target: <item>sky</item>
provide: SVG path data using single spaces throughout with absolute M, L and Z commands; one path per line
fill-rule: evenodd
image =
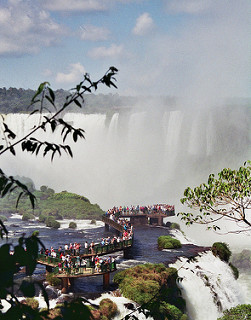
M 188 100 L 192 97 L 193 101 L 205 101 L 228 97 L 250 97 L 250 54 L 250 24 L 249 17 L 250 7 L 249 0 L 102 0 L 0 0 L 0 87 L 11 87 L 36 89 L 41 82 L 49 81 L 53 89 L 69 89 L 81 81 L 84 73 L 88 72 L 93 80 L 99 79 L 111 65 L 119 69 L 117 80 L 118 89 L 99 88 L 99 93 L 106 93 L 132 95 L 162 95 L 181 96 Z

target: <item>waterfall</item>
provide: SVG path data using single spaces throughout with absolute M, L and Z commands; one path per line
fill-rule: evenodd
M 210 252 L 206 252 L 197 257 L 195 261 L 188 261 L 184 258 L 180 259 L 174 264 L 172 266 L 178 269 L 178 275 L 183 280 L 179 282 L 179 286 L 187 304 L 187 310 L 190 320 L 215 320 L 222 315 L 223 311 L 239 304 L 245 303 L 238 281 L 234 277 L 231 269 L 228 265 Z
M 119 111 L 112 115 L 100 114 L 65 114 L 64 119 L 70 121 L 74 126 L 83 128 L 86 132 L 86 139 L 75 144 L 68 137 L 66 142 L 71 144 L 74 156 L 72 160 L 69 156 L 55 157 L 53 164 L 48 157 L 32 156 L 19 152 L 15 158 L 9 153 L 1 157 L 1 167 L 8 173 L 14 175 L 18 174 L 32 178 L 36 186 L 47 185 L 59 192 L 65 190 L 84 195 L 105 209 L 114 205 L 167 202 L 175 203 L 181 196 L 186 186 L 199 184 L 205 180 L 211 172 L 217 172 L 225 167 L 235 167 L 243 164 L 250 156 L 250 110 L 244 107 L 240 108 L 185 109 L 163 109 L 156 108 L 123 112 Z M 39 120 L 39 115 L 7 114 L 6 119 L 7 125 L 21 136 Z M 51 133 L 49 129 L 46 133 L 41 133 L 35 137 L 43 140 L 52 141 Z M 55 140 L 59 141 L 60 131 L 57 131 Z

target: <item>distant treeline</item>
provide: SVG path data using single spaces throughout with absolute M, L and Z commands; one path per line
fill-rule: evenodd
M 69 106 L 68 111 L 71 112 L 71 111 L 85 113 L 104 113 L 115 112 L 119 110 L 128 110 L 142 100 L 142 97 L 122 96 L 115 94 L 86 94 L 84 104 L 82 108 L 76 108 L 76 106 Z M 13 113 L 29 113 L 40 107 L 35 104 L 28 108 L 30 104 L 31 100 L 35 93 L 35 90 L 27 89 L 19 89 L 11 87 L 8 89 L 4 88 L 0 88 L 0 113 L 4 114 Z M 70 93 L 68 91 L 61 89 L 55 91 L 56 103 L 57 106 L 62 106 L 65 101 L 65 97 Z M 168 104 L 169 106 L 174 104 L 176 98 L 170 97 L 161 97 L 160 99 L 162 104 Z M 45 100 L 45 106 L 48 106 L 48 102 Z M 144 96 L 144 100 L 150 100 L 150 97 L 146 99 Z

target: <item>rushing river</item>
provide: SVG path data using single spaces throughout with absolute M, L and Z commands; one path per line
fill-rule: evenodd
M 250 277 L 241 276 L 239 282 L 235 280 L 229 267 L 224 263 L 207 251 L 208 247 L 196 246 L 179 231 L 171 231 L 165 227 L 142 226 L 135 228 L 135 234 L 133 247 L 130 253 L 131 257 L 128 259 L 123 259 L 123 252 L 113 253 L 117 263 L 117 269 L 121 270 L 142 263 L 150 262 L 153 263 L 163 263 L 167 266 L 175 266 L 179 271 L 179 276 L 183 277 L 181 288 L 183 295 L 188 300 L 188 312 L 190 316 L 189 320 L 216 320 L 222 313 L 222 309 L 229 308 L 241 303 L 250 303 L 248 299 L 250 287 Z M 39 230 L 39 236 L 45 246 L 49 248 L 52 246 L 56 248 L 76 241 L 82 244 L 86 241 L 91 242 L 92 240 L 96 242 L 100 241 L 103 237 L 112 236 L 115 233 L 105 231 L 103 222 L 97 221 L 96 225 L 92 224 L 90 220 L 75 220 L 78 227 L 74 230 L 68 228 L 70 220 L 63 220 L 61 223 L 61 228 L 57 230 L 45 227 L 45 225 L 36 221 L 32 222 L 23 222 L 20 215 L 13 215 L 6 223 L 9 233 L 9 241 L 15 245 L 18 238 L 24 234 L 28 237 L 35 230 Z M 98 304 L 100 299 L 99 296 L 112 298 L 118 304 L 121 314 L 115 319 L 122 319 L 129 311 L 124 307 L 128 300 L 122 297 L 113 297 L 108 291 L 104 292 L 103 285 L 102 276 L 94 276 L 96 277 L 78 278 L 75 282 L 73 289 L 73 293 L 91 299 Z M 174 250 L 165 250 L 159 251 L 157 245 L 157 238 L 161 235 L 169 235 L 170 233 L 182 242 L 182 248 Z M 38 265 L 35 271 L 35 277 L 42 278 L 45 273 L 45 267 Z M 60 297 L 58 293 L 51 296 L 51 306 L 53 306 Z M 198 256 L 195 262 L 187 264 L 186 258 Z M 111 282 L 110 291 L 116 288 Z M 144 315 L 138 315 L 138 319 L 144 319 Z M 209 279 L 210 283 L 205 283 L 205 279 Z M 217 294 L 218 303 L 214 300 Z M 112 272 L 111 281 L 113 277 L 115 273 Z M 193 295 L 196 291 L 197 295 Z
M 9 237 L 9 241 L 15 244 L 17 239 L 25 233 L 27 237 L 35 230 L 39 230 L 39 236 L 46 248 L 63 246 L 70 243 L 78 242 L 83 245 L 86 240 L 89 244 L 91 241 L 100 242 L 103 237 L 113 236 L 115 233 L 112 232 L 113 229 L 108 232 L 105 230 L 103 222 L 97 220 L 96 224 L 91 224 L 91 220 L 75 220 L 78 227 L 74 230 L 68 228 L 70 220 L 64 220 L 61 224 L 61 228 L 57 230 L 45 227 L 45 225 L 36 221 L 32 222 L 26 222 L 21 220 L 21 215 L 14 215 L 5 223 L 10 233 Z M 157 245 L 157 238 L 161 235 L 166 235 L 170 234 L 169 229 L 164 227 L 142 226 L 135 228 L 135 234 L 133 247 L 131 250 L 129 259 L 123 259 L 123 252 L 118 252 L 113 254 L 117 262 L 117 266 L 118 270 L 130 267 L 142 263 L 150 262 L 153 263 L 163 263 L 167 265 L 176 261 L 178 257 L 187 257 L 194 256 L 198 252 L 204 250 L 204 247 L 198 247 L 189 242 L 179 233 L 183 243 L 186 242 L 180 249 L 159 251 Z M 92 277 L 90 278 L 78 279 L 74 288 L 76 292 L 86 294 L 103 292 L 102 281 L 102 277 Z M 38 266 L 34 274 L 40 274 L 44 273 L 44 267 Z

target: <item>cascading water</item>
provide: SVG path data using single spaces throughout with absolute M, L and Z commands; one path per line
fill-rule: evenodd
M 206 252 L 195 258 L 195 261 L 189 261 L 185 258 L 181 258 L 172 266 L 177 268 L 179 277 L 183 280 L 178 283 L 182 293 L 182 295 L 186 300 L 189 319 L 194 320 L 215 320 L 222 315 L 222 311 L 226 310 L 239 304 L 245 303 L 239 284 L 235 279 L 232 271 L 228 264 L 216 257 L 210 252 Z
M 71 122 L 74 126 L 84 128 L 86 132 L 86 139 L 75 145 L 68 139 L 67 143 L 72 146 L 74 158 L 64 156 L 60 158 L 56 157 L 53 163 L 39 155 L 36 159 L 19 152 L 16 158 L 9 154 L 1 158 L 1 167 L 9 173 L 13 175 L 17 174 L 32 177 L 37 187 L 48 185 L 57 191 L 66 190 L 86 195 L 92 202 L 100 204 L 105 209 L 114 205 L 165 202 L 174 202 L 181 197 L 185 187 L 204 181 L 211 172 L 216 172 L 226 166 L 235 167 L 243 164 L 248 158 L 250 154 L 250 142 L 249 138 L 250 120 L 250 111 L 246 108 L 237 108 L 197 109 L 179 109 L 175 110 L 161 109 L 147 109 L 143 111 L 127 112 L 118 112 L 110 116 L 103 114 L 67 114 L 63 117 Z M 19 136 L 23 135 L 24 131 L 33 127 L 34 123 L 38 121 L 38 115 L 31 116 L 18 114 L 10 114 L 6 116 L 6 121 L 12 129 L 18 131 Z M 50 129 L 44 134 L 38 134 L 37 139 L 52 141 Z

